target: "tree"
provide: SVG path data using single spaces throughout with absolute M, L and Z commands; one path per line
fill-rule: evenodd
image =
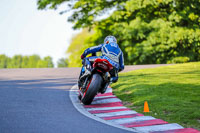
M 85 0 L 81 0 L 77 1 L 71 0 L 38 0 L 37 5 L 38 3 L 38 9 L 48 9 L 46 8 L 53 9 L 57 9 L 58 6 L 65 3 L 67 8 L 66 10 L 61 12 L 61 14 L 71 10 L 73 11 L 73 13 L 68 19 L 68 21 L 75 23 L 74 27 L 75 29 L 80 28 L 91 27 L 97 23 L 96 19 L 101 16 L 108 12 L 113 8 L 120 9 L 122 8 L 124 3 L 129 0 L 126 0 Z
M 22 63 L 22 68 L 28 68 L 29 66 L 28 62 L 29 64 L 29 56 L 23 56 Z
M 57 65 L 59 67 L 68 67 L 68 59 L 64 58 L 62 58 L 58 60 Z
M 31 55 L 30 57 L 29 55 L 29 59 L 28 66 L 30 68 L 37 68 L 38 61 L 42 59 L 37 55 Z
M 22 62 L 22 56 L 20 55 L 15 55 L 11 60 L 11 67 L 14 68 L 22 68 L 22 64 L 21 66 Z
M 48 68 L 48 62 L 44 60 L 40 60 L 37 62 L 37 66 L 35 67 L 40 68 Z
M 54 67 L 54 65 L 51 57 L 49 56 L 48 56 L 43 59 L 39 58 L 41 57 L 37 55 L 26 56 L 18 55 L 16 55 L 11 58 L 10 58 L 5 55 L 0 55 L 0 68 L 50 68 Z
M 176 63 L 192 61 L 200 61 L 200 14 L 199 16 L 200 8 L 200 1 L 194 0 L 180 0 L 182 1 L 174 0 L 117 0 L 119 1 L 111 0 L 81 0 L 77 1 L 69 0 L 62 1 L 52 0 L 38 0 L 38 8 L 43 9 L 47 8 L 56 9 L 58 5 L 67 2 L 70 10 L 74 11 L 72 15 L 68 20 L 74 23 L 74 28 L 83 28 L 87 27 L 94 32 L 89 37 L 85 37 L 83 42 L 90 40 L 90 45 L 95 45 L 102 41 L 104 37 L 111 34 L 117 37 L 119 45 L 124 53 L 125 64 L 141 64 L 164 63 Z M 82 51 L 81 50 L 72 56 L 77 61 Z M 98 19 L 98 17 L 106 13 L 111 13 L 104 19 Z M 83 45 L 89 46 L 87 42 Z M 74 45 L 72 40 L 72 45 Z
M 88 29 L 83 29 L 83 31 L 72 38 L 72 40 L 70 46 L 68 47 L 67 54 L 69 54 L 69 67 L 80 67 L 82 65 L 81 62 L 81 58 L 80 58 L 82 53 L 85 51 L 83 50 L 89 47 L 94 45 L 92 40 L 90 40 L 90 36 L 94 34 L 93 33 L 91 30 L 89 33 Z
M 54 66 L 52 59 L 50 56 L 46 56 L 48 57 L 44 57 L 44 61 L 48 62 L 47 63 L 47 66 L 45 67 L 51 68 L 55 67 Z
M 8 58 L 6 55 L 2 54 L 1 56 L 0 54 L 0 68 L 7 68 L 7 64 Z

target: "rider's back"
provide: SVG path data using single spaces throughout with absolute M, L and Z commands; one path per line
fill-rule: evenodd
M 102 55 L 105 56 L 106 56 L 117 63 L 119 63 L 119 58 L 121 53 L 121 49 L 119 47 L 116 43 L 112 42 L 113 43 L 105 44 L 103 45 L 101 51 L 102 51 Z

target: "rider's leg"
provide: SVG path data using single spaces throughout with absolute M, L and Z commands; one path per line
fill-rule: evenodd
M 105 93 L 106 90 L 110 83 L 114 83 L 117 82 L 118 78 L 118 72 L 116 68 L 113 68 L 113 69 L 109 71 L 111 78 L 110 77 L 109 81 L 105 81 L 105 83 L 103 84 L 101 92 L 102 94 Z
M 115 68 L 114 68 L 109 72 L 111 76 L 110 81 L 110 82 L 114 83 L 118 81 L 118 70 Z
M 110 63 L 111 65 L 112 63 L 113 69 L 109 72 L 111 76 L 110 82 L 111 81 L 113 83 L 117 82 L 118 78 L 118 74 L 119 64 L 115 62 L 106 56 L 103 56 L 104 59 L 107 59 Z

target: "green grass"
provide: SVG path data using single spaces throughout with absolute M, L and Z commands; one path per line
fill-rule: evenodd
M 162 67 L 147 69 L 138 70 L 126 73 L 121 73 L 119 76 L 119 81 L 112 85 L 114 92 L 124 103 L 128 107 L 140 113 L 147 115 L 153 116 L 156 118 L 162 119 L 170 123 L 177 123 L 185 127 L 189 127 L 194 128 L 200 130 L 200 61 L 195 63 L 190 63 L 180 64 Z M 145 100 L 149 105 L 150 113 L 143 113 L 144 105 Z

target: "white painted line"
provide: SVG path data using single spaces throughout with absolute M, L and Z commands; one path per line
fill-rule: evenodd
M 101 117 L 106 117 L 117 116 L 122 115 L 135 114 L 138 112 L 134 111 L 120 111 L 118 112 L 104 113 L 95 114 L 96 116 Z
M 136 122 L 148 120 L 151 120 L 156 119 L 154 117 L 150 116 L 137 116 L 139 117 L 127 118 L 118 119 L 112 120 L 108 120 L 111 122 L 113 122 L 119 124 L 123 124 L 132 122 Z
M 111 98 L 117 98 L 117 97 L 113 95 L 114 96 L 107 96 L 102 98 L 100 97 L 95 97 L 94 100 L 98 100 Z
M 78 98 L 78 96 L 76 92 L 77 88 L 78 89 L 77 85 L 74 85 L 71 89 L 69 95 L 72 102 L 72 103 L 77 110 L 84 115 L 90 118 L 103 123 L 117 128 L 123 129 L 127 131 L 131 131 L 135 133 L 138 133 L 135 129 L 131 128 L 126 128 L 120 125 L 116 125 L 113 123 L 111 123 L 102 119 L 98 117 L 95 117 L 95 116 L 91 114 L 87 111 L 85 109 L 81 104 Z
M 174 123 L 170 124 L 158 125 L 150 126 L 136 127 L 132 129 L 136 129 L 137 131 L 146 133 L 158 131 L 163 131 L 177 129 L 183 129 L 183 127 L 178 124 Z
M 94 98 L 107 98 L 115 96 L 116 95 L 111 95 L 109 96 L 99 96 Z
M 120 107 L 110 107 L 96 108 L 86 108 L 87 111 L 91 111 L 102 110 L 108 110 L 121 109 L 125 109 L 127 108 L 122 106 Z
M 112 92 L 112 88 L 107 88 L 107 89 L 105 93 L 111 93 Z
M 92 104 L 99 104 L 108 103 L 117 102 L 121 102 L 121 100 L 117 98 L 111 98 L 109 99 L 105 99 L 94 101 L 93 100 Z

